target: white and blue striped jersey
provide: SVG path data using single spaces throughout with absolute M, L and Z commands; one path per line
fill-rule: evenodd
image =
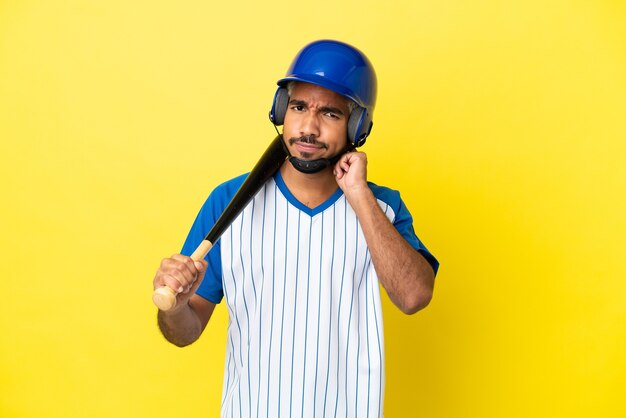
M 384 383 L 384 349 L 382 311 L 378 279 L 357 217 L 339 188 L 326 202 L 312 210 L 295 199 L 278 173 L 264 186 L 217 242 L 207 256 L 209 268 L 197 294 L 217 304 L 225 297 L 229 316 L 221 415 L 227 417 L 380 417 L 383 413 Z M 209 197 L 199 213 L 182 250 L 182 254 L 190 255 L 202 240 L 245 179 L 245 175 L 220 185 Z M 384 213 L 410 244 L 426 257 L 436 271 L 439 264 L 414 234 L 411 217 L 396 191 L 369 183 Z

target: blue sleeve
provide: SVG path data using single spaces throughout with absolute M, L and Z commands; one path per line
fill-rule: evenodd
M 387 204 L 394 214 L 392 222 L 394 226 L 410 245 L 424 257 L 431 266 L 436 277 L 440 263 L 419 239 L 416 235 L 413 226 L 413 218 L 402 200 L 398 191 L 383 187 L 370 183 L 370 187 L 374 193 L 375 197 Z
M 220 185 L 210 194 L 200 210 L 192 226 L 181 251 L 183 255 L 190 256 L 204 239 L 245 179 L 246 175 L 243 175 Z M 223 297 L 221 254 L 220 242 L 219 238 L 205 257 L 208 263 L 208 267 L 204 279 L 196 291 L 197 294 L 213 303 L 220 303 Z

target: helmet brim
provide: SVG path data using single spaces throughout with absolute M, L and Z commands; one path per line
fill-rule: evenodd
M 361 107 L 367 107 L 367 105 L 350 90 L 343 86 L 333 82 L 323 76 L 315 74 L 309 74 L 303 75 L 293 74 L 295 75 L 290 75 L 278 80 L 277 84 L 282 87 L 286 87 L 287 83 L 291 81 L 302 82 L 308 83 L 320 86 L 335 92 L 351 100 Z

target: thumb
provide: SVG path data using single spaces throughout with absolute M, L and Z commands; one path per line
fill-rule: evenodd
M 196 277 L 196 281 L 198 282 L 202 281 L 203 278 L 204 280 L 204 275 L 209 264 L 206 260 L 203 259 L 198 261 L 194 261 L 193 264 L 196 268 L 198 271 L 198 277 Z
M 199 287 L 203 280 L 208 266 L 208 262 L 203 259 L 199 261 L 194 261 L 194 265 L 197 270 L 197 275 L 194 281 L 190 290 L 194 291 Z
M 195 261 L 194 260 L 194 265 L 195 267 L 198 271 L 201 276 L 203 276 L 208 266 L 208 262 L 206 260 L 202 259 L 203 260 Z

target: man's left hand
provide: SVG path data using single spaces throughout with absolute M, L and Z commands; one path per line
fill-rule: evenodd
M 334 172 L 337 183 L 349 200 L 360 197 L 364 193 L 371 193 L 367 184 L 367 155 L 363 152 L 349 152 L 342 156 L 340 160 L 336 164 L 334 168 Z

